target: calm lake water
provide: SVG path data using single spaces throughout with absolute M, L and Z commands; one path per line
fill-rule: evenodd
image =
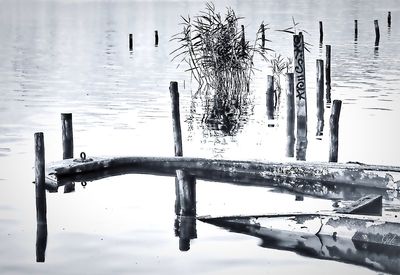
M 266 76 L 269 71 L 268 65 L 256 58 L 255 65 L 258 69 L 253 78 L 249 107 L 237 132 L 232 136 L 204 127 L 199 120 L 200 115 L 191 113 L 191 87 L 195 87 L 188 74 L 174 62 L 169 54 L 177 45 L 169 41 L 172 35 L 180 31 L 180 15 L 194 15 L 205 6 L 203 1 L 55 0 L 0 0 L 0 246 L 0 274 L 130 274 L 134 273 L 201 274 L 288 274 L 320 274 L 322 269 L 325 274 L 375 274 L 372 270 L 354 265 L 305 257 L 294 253 L 261 247 L 257 238 L 230 232 L 197 221 L 197 239 L 192 240 L 190 250 L 182 253 L 178 248 L 179 239 L 174 236 L 174 178 L 145 175 L 127 175 L 91 182 L 84 188 L 77 182 L 75 192 L 64 194 L 62 188 L 56 193 L 47 193 L 48 221 L 48 237 L 45 263 L 36 263 L 36 230 L 33 133 L 45 132 L 46 162 L 62 159 L 60 113 L 73 112 L 75 147 L 75 155 L 84 150 L 88 156 L 120 155 L 169 156 L 174 155 L 169 89 L 169 81 L 178 81 L 181 95 L 181 110 L 184 156 L 249 160 L 285 160 L 285 130 L 284 115 L 280 116 L 277 127 L 267 127 L 265 104 Z M 377 164 L 400 165 L 399 129 L 400 99 L 400 6 L 398 0 L 371 1 L 343 0 L 266 1 L 217 1 L 216 6 L 222 13 L 227 5 L 233 7 L 239 16 L 244 16 L 247 38 L 252 39 L 262 20 L 270 26 L 267 36 L 273 41 L 267 45 L 285 56 L 292 56 L 292 35 L 274 31 L 291 26 L 293 16 L 308 33 L 304 38 L 311 44 L 310 53 L 306 53 L 309 125 L 307 160 L 328 161 L 327 127 L 322 140 L 316 140 L 315 59 L 325 57 L 325 44 L 332 44 L 332 99 L 341 99 L 343 103 L 340 124 L 339 162 L 355 161 Z M 199 180 L 197 184 L 197 215 L 265 214 L 274 212 L 328 210 L 332 208 L 332 201 L 308 198 L 297 202 L 294 195 L 275 193 L 266 188 L 248 187 Z M 375 49 L 374 19 L 379 19 L 381 36 L 379 48 Z M 324 22 L 324 46 L 319 46 L 318 21 Z M 134 52 L 128 50 L 128 33 L 134 33 Z M 154 30 L 158 30 L 160 37 L 159 47 L 154 47 Z M 386 18 L 388 10 L 392 12 L 392 27 L 388 29 Z M 358 40 L 354 41 L 354 19 L 358 20 Z M 331 109 L 326 109 L 325 120 L 327 125 Z

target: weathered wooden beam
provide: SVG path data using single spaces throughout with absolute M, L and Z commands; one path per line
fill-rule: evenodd
M 382 215 L 382 196 L 380 195 L 367 195 L 354 202 L 349 205 L 336 209 L 337 214 L 338 213 L 349 214 L 372 215 L 378 215 L 378 216 Z

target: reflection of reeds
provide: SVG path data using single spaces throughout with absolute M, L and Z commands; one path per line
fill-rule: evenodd
M 183 31 L 172 38 L 181 44 L 177 49 L 172 52 L 174 59 L 181 58 L 180 62 L 185 61 L 189 66 L 189 70 L 196 81 L 198 82 L 201 95 L 208 94 L 209 90 L 214 90 L 219 97 L 224 98 L 231 98 L 248 90 L 251 74 L 253 67 L 253 58 L 255 51 L 264 56 L 261 50 L 245 39 L 244 33 L 239 27 L 238 23 L 241 18 L 236 16 L 235 12 L 231 8 L 227 8 L 227 13 L 224 18 L 215 9 L 213 4 L 207 2 L 205 11 L 201 11 L 199 15 L 195 16 L 193 19 L 189 17 L 182 17 Z

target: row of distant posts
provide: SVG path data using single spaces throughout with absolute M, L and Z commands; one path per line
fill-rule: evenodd
M 134 36 L 133 34 L 129 34 L 129 50 L 132 51 L 133 51 L 134 47 Z M 159 39 L 158 30 L 155 30 L 154 33 L 154 43 L 155 47 L 158 47 L 159 41 Z

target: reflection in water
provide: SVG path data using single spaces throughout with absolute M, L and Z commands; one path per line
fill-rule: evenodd
M 233 232 L 244 234 L 256 237 L 262 240 L 260 246 L 266 248 L 281 250 L 291 251 L 303 256 L 320 259 L 337 261 L 366 267 L 378 271 L 399 274 L 400 266 L 400 247 L 396 246 L 376 244 L 336 237 L 336 235 L 331 236 L 325 235 L 318 235 L 307 232 L 298 233 L 289 231 L 273 229 L 261 226 L 258 224 L 251 225 L 247 223 L 235 222 L 231 219 L 218 218 L 214 219 L 206 219 L 200 220 L 221 227 Z

